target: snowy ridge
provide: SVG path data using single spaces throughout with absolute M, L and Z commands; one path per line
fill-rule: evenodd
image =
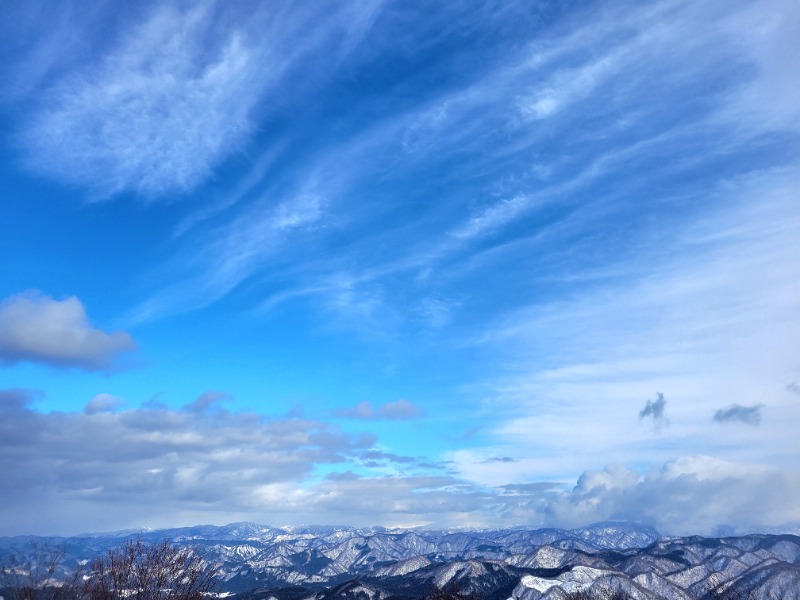
M 541 529 L 430 531 L 317 527 L 275 528 L 249 523 L 238 523 L 222 527 L 206 526 L 134 533 L 146 541 L 168 540 L 196 548 L 206 559 L 219 565 L 224 593 L 237 595 L 240 600 L 415 600 L 436 588 L 455 588 L 487 600 L 561 600 L 565 592 L 620 589 L 639 599 L 674 598 L 685 600 L 707 596 L 710 590 L 738 589 L 754 600 L 781 598 L 800 600 L 800 537 L 789 535 L 754 535 L 725 538 L 661 538 L 651 529 L 625 524 L 601 524 L 575 530 Z M 40 538 L 36 541 L 66 548 L 64 572 L 121 544 L 131 533 L 118 533 L 66 538 Z M 0 538 L 0 560 L 24 549 L 24 538 Z

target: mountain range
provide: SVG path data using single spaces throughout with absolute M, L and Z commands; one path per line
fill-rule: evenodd
M 176 529 L 123 531 L 67 537 L 0 537 L 0 561 L 13 554 L 22 555 L 35 544 L 64 548 L 63 571 L 67 572 L 135 536 L 147 541 L 167 540 L 179 545 L 192 545 L 208 560 L 220 565 L 223 595 L 255 600 L 399 600 L 420 598 L 436 590 L 448 589 L 487 600 L 521 600 L 560 599 L 570 592 L 619 590 L 636 599 L 674 598 L 683 599 L 730 596 L 760 600 L 783 598 L 800 600 L 800 536 L 755 534 L 735 537 L 662 537 L 652 528 L 624 523 L 601 523 L 573 530 L 556 529 L 446 530 L 327 527 L 271 527 L 248 523 L 236 523 L 225 526 L 200 526 Z

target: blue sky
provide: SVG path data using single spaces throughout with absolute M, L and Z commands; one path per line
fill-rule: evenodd
M 417 3 L 345 0 L 338 2 L 60 3 L 8 1 L 0 18 L 0 191 L 0 471 L 4 484 L 0 534 L 59 533 L 251 520 L 272 525 L 311 523 L 404 526 L 576 526 L 604 519 L 633 519 L 676 534 L 800 528 L 797 425 L 800 421 L 800 201 L 800 9 L 790 0 Z

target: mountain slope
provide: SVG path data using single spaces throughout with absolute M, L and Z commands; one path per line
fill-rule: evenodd
M 13 552 L 24 555 L 32 541 L 65 548 L 64 573 L 137 535 L 146 541 L 169 540 L 177 544 L 194 546 L 207 560 L 219 564 L 224 591 L 255 600 L 274 598 L 281 600 L 396 600 L 419 598 L 436 589 L 455 589 L 486 600 L 531 600 L 563 598 L 565 592 L 592 590 L 621 590 L 636 598 L 700 598 L 734 589 L 755 599 L 787 598 L 800 600 L 800 537 L 792 535 L 754 535 L 726 538 L 661 538 L 652 529 L 621 523 L 603 523 L 576 530 L 545 529 L 475 530 L 448 531 L 369 529 L 325 527 L 279 528 L 237 522 L 223 527 L 203 526 L 156 531 L 118 532 L 63 538 L 0 538 L 0 561 L 6 561 Z

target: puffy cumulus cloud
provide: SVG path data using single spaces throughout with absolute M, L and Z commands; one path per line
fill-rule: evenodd
M 0 436 L 5 443 L 12 443 L 16 440 L 23 441 L 34 431 L 35 419 L 32 412 L 26 409 L 35 396 L 37 392 L 26 390 L 10 389 L 8 390 L 0 390 Z M 11 415 L 17 415 L 15 419 L 7 418 Z M 4 458 L 0 456 L 0 462 Z
M 395 402 L 388 402 L 376 408 L 368 401 L 364 401 L 353 407 L 334 410 L 332 416 L 344 418 L 367 420 L 402 420 L 419 418 L 425 415 L 424 409 L 404 399 L 401 399 Z
M 152 407 L 110 411 L 116 404 L 112 396 L 100 395 L 92 399 L 83 412 L 39 412 L 30 405 L 30 392 L 11 390 L 0 392 L 0 476 L 6 488 L 0 499 L 0 532 L 49 531 L 80 531 L 163 518 L 177 522 L 180 512 L 193 512 L 201 518 L 223 520 L 252 513 L 263 515 L 281 507 L 285 498 L 268 504 L 264 490 L 277 486 L 299 490 L 318 465 L 343 463 L 372 446 L 376 439 L 367 433 L 351 434 L 323 422 L 294 418 L 271 418 L 249 413 L 235 413 L 220 409 L 211 412 Z
M 8 363 L 27 361 L 42 363 L 59 367 L 74 367 L 89 370 L 102 370 L 110 368 L 115 358 L 121 353 L 136 350 L 136 345 L 132 337 L 126 332 L 107 333 L 92 326 L 81 301 L 73 296 L 60 301 L 36 292 L 26 292 L 6 298 L 0 305 L 0 361 Z
M 800 492 L 800 473 L 762 465 L 742 464 L 705 456 L 674 459 L 643 477 L 623 466 L 610 466 L 601 471 L 586 471 L 571 491 L 551 493 L 542 498 L 541 510 L 550 522 L 568 526 L 609 519 L 621 519 L 646 523 L 667 534 L 712 534 L 722 529 L 743 532 L 796 527 L 800 520 L 800 510 L 795 500 Z
M 667 535 L 714 534 L 723 531 L 740 532 L 787 530 L 800 525 L 800 510 L 795 500 L 800 490 L 800 473 L 764 465 L 733 462 L 707 456 L 689 456 L 669 461 L 644 475 L 622 464 L 610 465 L 600 470 L 586 470 L 571 488 L 562 483 L 551 481 L 482 485 L 466 480 L 458 468 L 441 477 L 421 477 L 383 478 L 379 486 L 395 488 L 394 502 L 402 503 L 406 515 L 436 526 L 458 525 L 464 522 L 482 526 L 511 526 L 523 524 L 530 526 L 578 527 L 603 520 L 624 520 L 650 525 Z M 351 474 L 347 482 L 347 489 L 368 488 L 373 480 L 365 478 L 354 479 Z M 359 510 L 360 492 L 352 496 L 353 510 Z M 339 482 L 329 480 L 319 488 L 329 491 Z M 418 490 L 403 498 L 401 491 L 405 486 Z M 443 502 L 442 506 L 430 507 L 429 502 Z M 380 518 L 386 523 L 390 516 L 385 513 Z M 365 501 L 367 511 L 375 510 Z M 329 501 L 335 505 L 336 493 Z
M 744 406 L 737 404 L 733 404 L 728 407 L 719 409 L 714 413 L 713 420 L 716 422 L 726 424 L 724 423 L 738 422 L 753 426 L 760 426 L 761 418 L 761 411 L 762 405 Z
M 374 435 L 344 432 L 330 424 L 302 418 L 268 418 L 253 413 L 176 409 L 153 405 L 120 411 L 112 396 L 98 395 L 80 413 L 42 413 L 31 408 L 31 391 L 0 390 L 0 477 L 4 482 L 4 494 L 0 498 L 0 533 L 68 533 L 139 526 L 170 526 L 249 519 L 262 522 L 405 526 L 578 526 L 607 519 L 635 521 L 653 526 L 665 534 L 712 534 L 720 530 L 743 532 L 800 526 L 800 473 L 704 456 L 683 457 L 669 462 L 643 476 L 621 464 L 583 473 L 571 489 L 558 482 L 514 481 L 488 485 L 471 482 L 457 469 L 421 472 L 418 460 L 376 450 Z M 377 476 L 364 474 L 364 462 L 370 460 L 394 464 L 394 471 Z
M 643 476 L 622 465 L 611 465 L 602 470 L 584 472 L 571 490 L 556 482 L 540 482 L 485 486 L 469 483 L 455 474 L 366 477 L 348 469 L 329 474 L 323 481 L 297 492 L 283 491 L 292 503 L 284 503 L 282 517 L 289 521 L 301 522 L 310 513 L 320 522 L 359 525 L 371 524 L 398 525 L 411 524 L 441 527 L 469 525 L 474 526 L 541 526 L 576 527 L 603 520 L 626 520 L 653 526 L 664 534 L 715 534 L 722 530 L 743 533 L 752 531 L 782 529 L 800 524 L 800 510 L 794 501 L 800 491 L 800 474 L 759 465 L 745 465 L 697 455 L 671 461 Z
M 112 395 L 105 393 L 101 393 L 94 396 L 84 407 L 84 414 L 91 415 L 104 412 L 112 412 L 118 408 L 120 408 L 123 404 L 121 399 Z

